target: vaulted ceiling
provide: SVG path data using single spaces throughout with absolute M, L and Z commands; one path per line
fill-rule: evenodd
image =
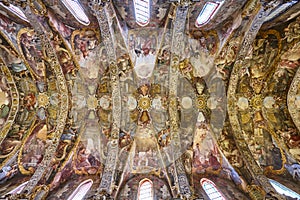
M 203 177 L 214 181 L 226 199 L 293 199 L 277 192 L 268 180 L 273 179 L 300 194 L 300 70 L 300 1 L 218 0 L 193 1 L 189 0 L 168 1 L 156 0 L 56 0 L 18 1 L 0 0 L 0 140 L 0 195 L 10 199 L 30 198 L 37 199 L 73 199 L 75 189 L 83 181 L 91 178 L 93 185 L 84 198 L 89 199 L 113 198 L 118 199 L 136 199 L 140 181 L 145 179 L 153 181 L 154 194 L 157 199 L 181 198 L 185 199 L 208 198 L 200 183 Z M 22 184 L 18 191 L 11 191 Z

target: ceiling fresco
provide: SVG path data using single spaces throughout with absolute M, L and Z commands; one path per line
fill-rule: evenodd
M 213 199 L 202 184 L 206 181 L 214 183 L 221 195 L 214 199 L 298 199 L 287 193 L 281 193 L 272 183 L 272 179 L 300 195 L 300 59 L 300 2 L 279 0 L 270 1 L 246 0 L 231 1 L 209 0 L 202 1 L 182 0 L 163 1 L 159 0 L 52 0 L 48 1 L 42 0 L 0 0 L 0 199 L 141 199 L 145 192 L 141 188 L 149 187 L 149 199 Z

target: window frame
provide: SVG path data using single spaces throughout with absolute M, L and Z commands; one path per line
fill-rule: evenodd
M 217 12 L 221 7 L 224 2 L 225 1 L 217 2 L 209 1 L 207 2 L 206 2 L 196 19 L 195 24 L 196 27 L 199 28 L 205 25 L 214 17 Z M 208 17 L 203 15 L 206 13 L 206 9 L 210 9 L 208 7 L 209 5 L 213 5 L 215 6 L 212 10 L 211 12 L 207 13 Z M 201 20 L 203 21 L 202 23 L 198 23 L 199 19 L 203 17 L 206 20 Z
M 211 200 L 226 200 L 226 199 L 222 193 L 216 186 L 213 181 L 210 180 L 206 178 L 202 178 L 200 181 L 200 183 L 203 189 L 209 198 Z M 213 186 L 210 188 L 209 189 L 205 188 L 205 186 L 206 184 L 211 185 L 209 186 Z M 215 193 L 219 194 L 218 195 L 218 197 L 212 197 L 211 195 Z M 214 189 L 214 192 L 210 193 L 206 190 L 210 190 L 212 188 Z
M 81 187 L 86 184 L 91 183 L 87 190 L 84 192 L 82 197 L 81 200 L 85 198 L 83 197 L 88 193 L 91 188 L 93 184 L 93 180 L 92 179 L 88 179 L 80 183 L 68 198 L 67 200 L 74 200 L 74 198 L 78 198 L 78 195 L 77 195 L 80 191 Z
M 20 194 L 29 181 L 27 181 L 19 185 L 4 195 Z
M 18 7 L 13 5 L 14 4 L 9 4 L 9 6 L 5 6 L 1 1 L 0 3 L 1 7 L 2 7 L 12 13 L 17 16 L 22 20 L 28 22 L 29 22 L 23 11 Z
M 150 15 L 151 11 L 151 0 L 133 0 L 134 8 L 134 10 L 135 20 L 138 25 L 143 27 L 146 26 L 150 23 L 151 13 Z M 142 12 L 142 11 L 148 14 L 146 15 L 148 16 L 144 16 L 148 18 L 143 20 L 145 21 L 144 23 L 142 20 L 138 20 L 137 14 L 138 14 L 137 10 L 141 9 L 138 7 L 143 7 L 139 2 L 145 2 L 147 5 L 148 6 L 143 8 L 146 8 L 140 11 Z
M 299 198 L 300 200 L 300 194 L 299 194 L 291 189 L 276 181 L 272 179 L 269 179 L 270 184 L 272 185 L 277 192 L 286 196 L 288 196 L 294 198 Z
M 86 26 L 88 26 L 90 23 L 90 21 L 86 13 L 85 13 L 83 8 L 79 0 L 60 0 L 63 4 L 75 18 L 78 22 Z M 76 8 L 71 5 L 77 4 L 78 7 L 82 13 L 80 15 L 76 14 L 79 12 Z M 87 19 L 84 19 L 85 18 Z
M 149 179 L 147 178 L 143 178 L 145 179 L 142 179 L 139 183 L 138 191 L 137 200 L 142 200 L 140 196 L 141 194 L 141 186 L 142 188 L 143 184 L 148 183 L 150 183 L 150 187 L 151 185 L 150 189 L 151 197 L 147 197 L 147 199 L 150 198 L 153 200 L 154 198 L 153 182 Z

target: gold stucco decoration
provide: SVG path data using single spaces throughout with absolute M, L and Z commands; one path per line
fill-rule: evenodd
M 94 96 L 89 96 L 87 100 L 87 105 L 89 110 L 96 110 L 96 109 L 98 105 L 98 101 L 96 97 Z
M 251 100 L 251 106 L 255 109 L 260 110 L 262 108 L 263 100 L 261 96 L 262 95 L 255 95 Z
M 149 109 L 151 106 L 151 101 L 149 97 L 148 96 L 144 96 L 140 98 L 138 102 L 138 108 L 141 110 L 149 110 Z
M 47 94 L 45 93 L 40 93 L 37 98 L 39 107 L 43 107 L 46 108 L 49 104 L 49 98 Z
M 206 105 L 207 97 L 203 95 L 197 97 L 196 105 L 198 109 L 202 110 L 206 108 Z

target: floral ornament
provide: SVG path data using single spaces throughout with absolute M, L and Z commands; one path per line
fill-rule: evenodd
M 49 104 L 49 98 L 47 94 L 45 93 L 39 93 L 39 96 L 38 94 L 37 99 L 39 107 L 41 107 L 46 108 Z
M 142 85 L 138 90 L 139 95 L 140 93 L 138 100 L 138 107 L 137 107 L 140 112 L 139 121 L 142 124 L 149 124 L 151 120 L 149 113 L 150 108 L 151 110 L 151 105 L 152 101 L 150 93 L 150 86 L 146 84 L 144 85 Z

